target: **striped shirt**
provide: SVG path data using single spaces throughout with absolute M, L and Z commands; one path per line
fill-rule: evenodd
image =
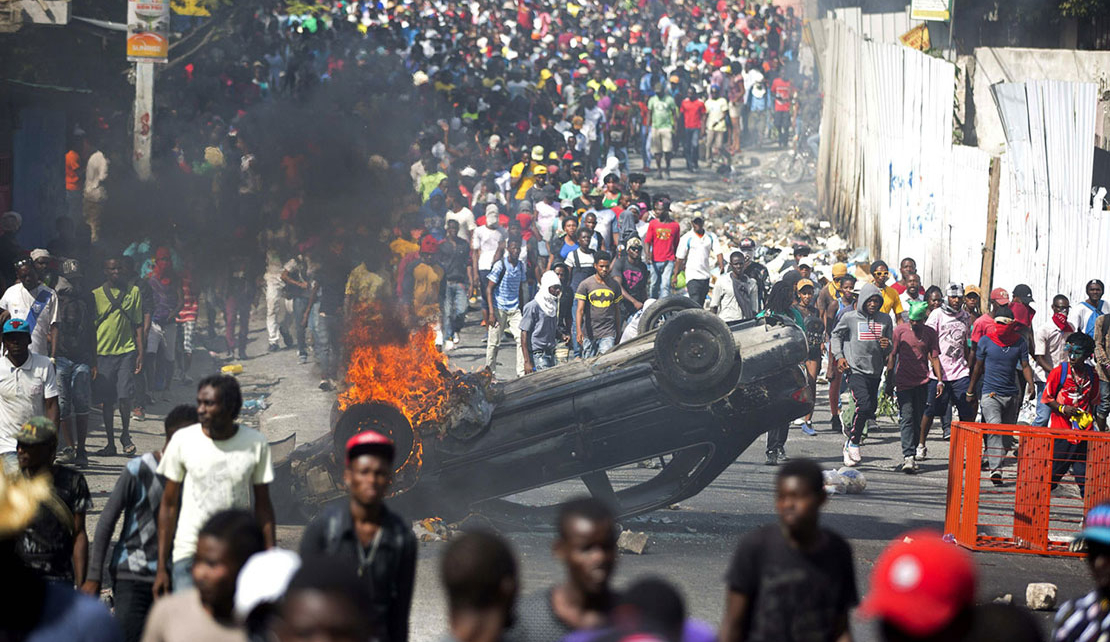
M 520 287 L 525 277 L 525 261 L 518 260 L 515 266 L 509 262 L 507 258 L 503 258 L 502 260 L 494 264 L 488 276 L 488 280 L 494 284 L 493 296 L 495 308 L 502 310 L 511 310 L 520 307 Z
M 1102 598 L 1097 589 L 1080 598 L 1068 601 L 1061 605 L 1055 616 L 1054 630 L 1051 640 L 1062 642 L 1092 642 L 1105 640 L 1110 633 L 1110 600 Z

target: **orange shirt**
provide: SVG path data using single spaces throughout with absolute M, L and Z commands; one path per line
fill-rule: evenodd
M 78 171 L 80 170 L 80 156 L 75 150 L 69 150 L 65 156 L 65 178 L 67 191 L 77 191 L 81 189 Z

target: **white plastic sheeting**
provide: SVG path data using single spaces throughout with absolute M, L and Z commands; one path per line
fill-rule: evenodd
M 969 283 L 978 282 L 985 235 L 989 184 L 989 157 L 977 149 L 952 146 L 955 65 L 902 46 L 866 41 L 841 21 L 827 20 L 823 84 L 824 98 L 821 146 L 818 167 L 818 190 L 821 207 L 840 228 L 847 230 L 854 245 L 867 247 L 874 258 L 883 257 L 894 270 L 902 256 L 916 257 L 924 284 Z
M 1110 214 L 1091 209 L 1091 189 L 1098 87 L 1092 83 L 1053 81 L 1030 81 L 1022 83 L 1000 83 L 991 87 L 1007 142 L 1001 183 L 993 283 L 1009 289 L 1021 282 L 1031 286 L 1038 310 L 1047 311 L 1052 296 L 1059 293 L 1068 295 L 1074 305 L 1085 298 L 1084 285 L 1090 278 L 1105 278 L 1110 272 L 1110 255 L 1103 250 L 1110 246 Z

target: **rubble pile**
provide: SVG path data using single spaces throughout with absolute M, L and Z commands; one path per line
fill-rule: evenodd
M 829 221 L 820 219 L 813 190 L 785 189 L 778 181 L 767 181 L 766 177 L 754 176 L 741 185 L 740 197 L 733 200 L 718 200 L 703 198 L 671 203 L 672 216 L 686 229 L 693 218 L 700 216 L 705 220 L 706 228 L 717 234 L 729 249 L 737 248 L 741 239 L 751 237 L 760 248 L 754 259 L 764 264 L 773 276 L 781 272 L 787 260 L 791 260 L 794 247 L 802 244 L 812 251 L 806 262 L 812 265 L 817 275 L 828 277 L 832 264 L 839 262 L 867 262 L 867 249 L 852 250 L 847 240 L 840 235 Z

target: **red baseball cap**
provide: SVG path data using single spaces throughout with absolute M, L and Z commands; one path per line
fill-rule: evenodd
M 991 301 L 999 305 L 1008 305 L 1010 302 L 1010 296 L 1006 289 L 1000 287 L 992 289 L 989 297 Z
M 374 431 L 364 431 L 356 434 L 349 438 L 346 444 L 346 448 L 347 458 L 350 459 L 353 451 L 357 448 L 364 447 L 379 448 L 387 450 L 392 458 L 395 447 L 394 441 L 386 436 Z
M 939 533 L 926 530 L 918 530 L 907 534 L 890 544 L 879 557 L 872 571 L 870 591 L 859 608 L 859 613 L 866 617 L 876 617 L 889 622 L 910 635 L 921 637 L 933 635 L 947 625 L 963 609 L 973 604 L 976 587 L 976 569 L 970 555 L 954 544 L 943 541 Z

